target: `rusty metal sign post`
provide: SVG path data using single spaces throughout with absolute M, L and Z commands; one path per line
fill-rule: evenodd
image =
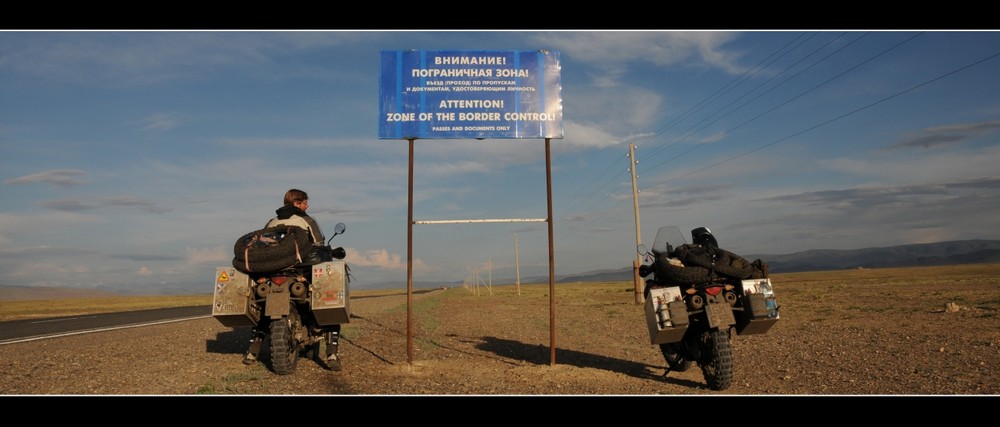
M 408 363 L 412 365 L 413 361 L 413 339 L 412 296 L 413 292 L 412 281 L 412 227 L 416 224 L 475 223 L 516 222 L 539 222 L 544 221 L 548 223 L 549 302 L 550 346 L 550 365 L 555 365 L 556 361 L 555 299 L 554 246 L 554 230 L 553 223 L 552 200 L 551 161 L 550 139 L 546 137 L 545 142 L 546 172 L 547 202 L 547 218 L 541 219 L 498 219 L 417 221 L 413 220 L 413 186 L 414 156 L 414 139 L 409 139 L 409 164 L 407 240 L 407 351 Z
M 409 141 L 408 180 L 407 256 L 407 356 L 409 364 L 413 363 L 413 317 L 412 310 L 413 278 L 413 225 L 421 224 L 512 222 L 548 222 L 549 258 L 550 364 L 556 363 L 554 244 L 550 140 L 563 137 L 559 52 L 546 50 L 530 51 L 444 51 L 382 50 L 379 115 L 379 139 L 405 139 Z M 545 151 L 547 199 L 547 218 L 539 218 L 416 221 L 413 217 L 414 140 L 429 139 L 476 139 L 498 138 L 505 139 L 544 138 Z

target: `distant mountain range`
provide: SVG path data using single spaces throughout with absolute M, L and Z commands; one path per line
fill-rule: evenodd
M 835 270 L 859 268 L 880 268 L 926 266 L 984 263 L 1000 263 L 1000 240 L 963 240 L 934 243 L 905 245 L 847 250 L 811 250 L 782 255 L 772 255 L 738 254 L 750 261 L 760 259 L 768 264 L 770 273 Z M 595 271 L 577 275 L 559 277 L 557 282 L 615 281 L 632 279 L 632 266 L 620 269 Z M 548 282 L 548 277 L 540 279 Z M 533 277 L 532 281 L 540 280 Z
M 738 254 L 750 261 L 760 259 L 768 263 L 771 273 L 835 270 L 861 268 L 882 268 L 987 263 L 1000 263 L 1000 240 L 964 240 L 934 243 L 905 245 L 847 250 L 811 250 L 782 255 Z M 138 293 L 115 289 L 97 289 L 93 290 L 66 288 L 7 286 L 0 285 L 0 300 L 34 300 L 88 296 L 133 295 Z M 557 276 L 557 282 L 632 281 L 632 265 L 620 269 L 598 270 L 575 275 Z M 169 288 L 161 288 L 156 291 L 161 295 L 187 295 L 205 293 L 205 286 L 200 284 L 189 288 L 179 285 Z M 435 288 L 443 286 L 461 286 L 462 282 L 445 283 L 437 282 L 414 282 L 414 288 Z M 406 288 L 405 282 L 364 285 L 364 289 Z M 548 283 L 548 276 L 521 278 L 521 283 Z M 493 279 L 493 283 L 512 283 L 513 279 Z

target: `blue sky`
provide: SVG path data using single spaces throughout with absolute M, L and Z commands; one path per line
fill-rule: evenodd
M 741 254 L 783 254 L 812 249 L 849 249 L 967 239 L 1000 239 L 1000 31 L 474 31 L 0 31 L 0 257 L 0 285 L 210 292 L 216 265 L 229 265 L 234 240 L 272 218 L 285 190 L 297 187 L 310 193 L 310 211 L 329 236 L 336 222 L 347 223 L 347 231 L 332 242 L 347 249 L 356 289 L 406 281 L 408 142 L 377 139 L 379 58 L 381 50 L 554 50 L 560 52 L 564 138 L 551 141 L 556 276 L 629 267 L 635 256 L 635 230 L 627 145 L 636 144 L 642 240 L 650 244 L 658 226 L 711 227 L 722 247 Z M 546 217 L 544 140 L 529 139 L 415 141 L 414 220 Z M 462 281 L 478 273 L 481 280 L 513 281 L 516 261 L 522 278 L 549 273 L 546 223 L 422 224 L 413 227 L 414 281 Z

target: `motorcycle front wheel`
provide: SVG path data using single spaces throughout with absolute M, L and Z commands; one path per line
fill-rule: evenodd
M 270 323 L 270 347 L 272 367 L 277 374 L 282 375 L 287 375 L 294 372 L 298 361 L 298 353 L 296 344 L 292 332 L 292 327 L 293 317 L 297 313 L 293 307 L 290 314 Z
M 661 352 L 668 365 L 669 370 L 675 372 L 685 372 L 692 366 L 692 362 L 686 359 L 682 343 L 671 343 L 659 344 Z
M 730 387 L 734 376 L 734 368 L 729 330 L 714 329 L 703 333 L 701 338 L 702 352 L 699 364 L 708 387 L 714 390 L 724 390 Z

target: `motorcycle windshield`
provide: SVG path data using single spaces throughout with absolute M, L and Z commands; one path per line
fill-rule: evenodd
M 686 242 L 684 235 L 677 226 L 663 226 L 658 229 L 653 245 L 651 249 L 654 253 L 660 255 L 669 253 L 668 246 L 676 247 L 687 243 Z

